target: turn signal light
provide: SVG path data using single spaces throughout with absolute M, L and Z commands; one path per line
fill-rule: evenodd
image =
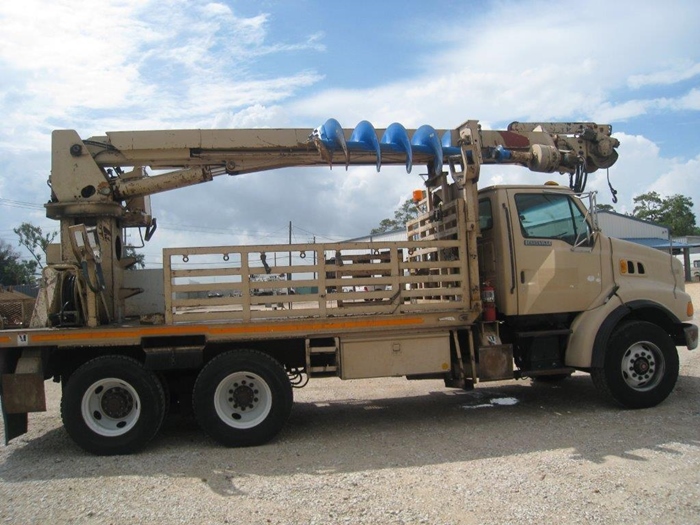
M 693 317 L 694 313 L 694 309 L 692 301 L 688 301 L 687 306 L 687 316 L 689 317 Z

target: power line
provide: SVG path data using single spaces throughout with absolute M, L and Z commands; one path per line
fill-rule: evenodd
M 191 227 L 174 224 L 170 226 L 159 226 L 159 229 L 170 231 L 174 231 L 196 233 L 205 233 L 213 235 L 239 235 L 241 234 L 262 237 L 271 237 L 285 229 L 286 229 L 286 226 L 278 228 L 278 229 L 271 232 L 257 232 L 245 231 L 241 232 L 230 229 L 222 229 L 203 227 Z M 280 233 L 279 237 L 283 237 Z
M 286 225 L 270 232 L 250 231 L 234 231 L 231 229 L 226 229 L 202 227 L 195 227 L 183 225 L 174 224 L 167 226 L 158 226 L 161 230 L 195 233 L 205 233 L 213 235 L 240 235 L 253 236 L 263 238 L 273 238 L 275 237 L 287 239 L 288 234 L 282 230 L 288 229 Z M 330 241 L 335 243 L 343 238 L 325 236 L 300 227 L 293 224 L 292 226 L 294 231 L 298 230 L 303 233 Z
M 45 208 L 42 204 L 33 203 L 24 201 L 18 201 L 4 198 L 0 198 L 0 205 L 5 206 L 18 208 L 29 209 L 43 210 Z
M 336 237 L 335 238 L 326 236 L 307 230 L 296 225 L 293 225 L 294 229 L 297 229 L 305 233 L 316 237 L 325 239 L 332 242 L 337 242 L 344 239 Z

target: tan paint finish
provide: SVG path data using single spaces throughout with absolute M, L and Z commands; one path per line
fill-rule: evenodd
M 389 337 L 366 337 L 354 338 L 350 337 L 341 339 L 341 379 L 353 379 L 377 377 L 395 377 L 416 374 L 444 373 L 450 370 L 450 334 L 447 330 L 436 334 L 413 334 L 407 335 L 395 334 Z
M 518 217 L 518 209 L 514 198 L 516 194 L 533 193 L 542 193 L 542 189 L 523 188 L 507 190 L 513 236 L 516 266 L 516 278 L 518 289 L 518 315 L 526 315 L 581 311 L 587 309 L 602 291 L 600 241 L 596 242 L 593 247 L 575 247 L 565 241 L 556 239 L 548 240 L 549 245 L 538 245 L 539 238 L 525 238 Z M 571 192 L 567 189 L 563 193 L 570 196 Z

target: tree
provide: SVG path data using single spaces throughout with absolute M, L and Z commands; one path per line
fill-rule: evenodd
M 42 253 L 45 255 L 48 246 L 53 241 L 58 232 L 53 232 L 44 234 L 41 228 L 30 223 L 24 222 L 19 227 L 12 230 L 19 236 L 19 244 L 25 247 L 31 254 L 34 258 L 39 268 L 43 268 L 42 259 Z
M 39 264 L 35 261 L 21 261 L 20 256 L 9 244 L 4 241 L 0 240 L 0 284 L 7 286 L 23 284 L 35 284 L 35 274 Z
M 696 225 L 696 217 L 692 211 L 693 203 L 691 198 L 677 194 L 663 199 L 657 192 L 652 191 L 638 196 L 633 199 L 635 206 L 632 215 L 637 218 L 650 221 L 667 227 L 674 236 L 695 235 L 700 235 L 700 229 Z
M 371 230 L 370 234 L 377 234 L 386 232 L 405 227 L 406 223 L 418 216 L 419 210 L 412 199 L 407 199 L 394 213 L 394 219 L 384 218 L 377 227 Z
M 700 229 L 696 225 L 696 219 L 695 215 L 692 211 L 693 203 L 691 198 L 680 195 L 675 195 L 664 200 L 663 215 L 663 224 L 669 228 L 673 235 L 679 236 L 696 235 L 700 235 Z
M 130 246 L 126 246 L 124 252 L 124 257 L 133 257 L 135 260 L 134 264 L 128 267 L 127 266 L 127 270 L 135 270 L 139 268 L 143 269 L 146 266 L 145 261 L 145 254 L 137 252 L 134 247 Z
M 660 196 L 657 192 L 652 191 L 645 193 L 633 198 L 635 205 L 632 214 L 636 218 L 661 224 L 661 213 L 663 202 Z

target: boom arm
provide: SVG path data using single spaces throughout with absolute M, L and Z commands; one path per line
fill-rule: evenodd
M 475 120 L 468 121 L 455 129 L 438 131 L 427 125 L 410 131 L 397 122 L 384 129 L 376 129 L 364 120 L 352 131 L 342 128 L 336 120 L 330 119 L 317 129 L 256 129 L 138 131 L 110 132 L 105 135 L 82 139 L 72 130 L 53 131 L 52 143 L 51 201 L 46 205 L 47 216 L 61 221 L 61 253 L 49 270 L 59 272 L 61 295 L 46 301 L 52 304 L 47 311 L 65 325 L 67 318 L 62 312 L 83 310 L 81 316 L 90 327 L 121 318 L 125 298 L 139 291 L 123 287 L 123 269 L 133 262 L 123 257 L 122 232 L 128 227 L 146 227 L 147 241 L 156 227 L 150 208 L 150 195 L 208 181 L 221 174 L 236 175 L 280 168 L 340 164 L 351 165 L 403 165 L 410 172 L 414 164 L 426 164 L 428 171 L 427 187 L 440 190 L 443 201 L 453 195 L 452 187 L 460 190 L 467 201 L 467 222 L 472 225 L 467 240 L 469 253 L 476 253 L 476 184 L 481 164 L 521 164 L 533 171 L 583 174 L 611 166 L 616 161 L 618 141 L 611 138 L 611 126 L 590 123 L 540 124 L 513 123 L 504 131 L 483 131 Z M 94 236 L 98 257 L 89 258 L 84 250 L 76 250 L 73 242 L 76 225 Z M 448 184 L 443 168 L 447 164 L 455 185 Z M 169 171 L 151 177 L 145 172 L 147 168 Z M 478 282 L 476 273 L 470 276 L 470 282 Z M 81 297 L 78 305 L 69 297 Z M 73 290 L 73 282 L 81 285 Z
M 54 193 L 48 216 L 63 216 L 58 209 L 70 204 L 97 202 L 119 202 L 208 181 L 220 174 L 236 175 L 287 167 L 314 166 L 341 162 L 346 165 L 376 165 L 378 170 L 383 165 L 405 165 L 409 173 L 414 163 L 428 164 L 431 174 L 440 174 L 445 163 L 466 161 L 469 165 L 503 163 L 524 165 L 535 172 L 572 172 L 583 167 L 589 172 L 611 166 L 617 158 L 617 140 L 610 137 L 612 127 L 593 123 L 539 124 L 512 123 L 505 131 L 481 130 L 476 121 L 470 121 L 454 130 L 438 131 L 427 125 L 410 131 L 399 124 L 376 130 L 369 122 L 363 121 L 352 131 L 342 128 L 335 119 L 330 119 L 318 129 L 257 129 L 138 131 L 114 132 L 82 141 L 73 130 L 54 131 L 51 185 Z M 177 170 L 148 178 L 141 167 Z M 125 167 L 134 167 L 127 174 L 121 170 Z M 470 146 L 463 156 L 464 145 Z

